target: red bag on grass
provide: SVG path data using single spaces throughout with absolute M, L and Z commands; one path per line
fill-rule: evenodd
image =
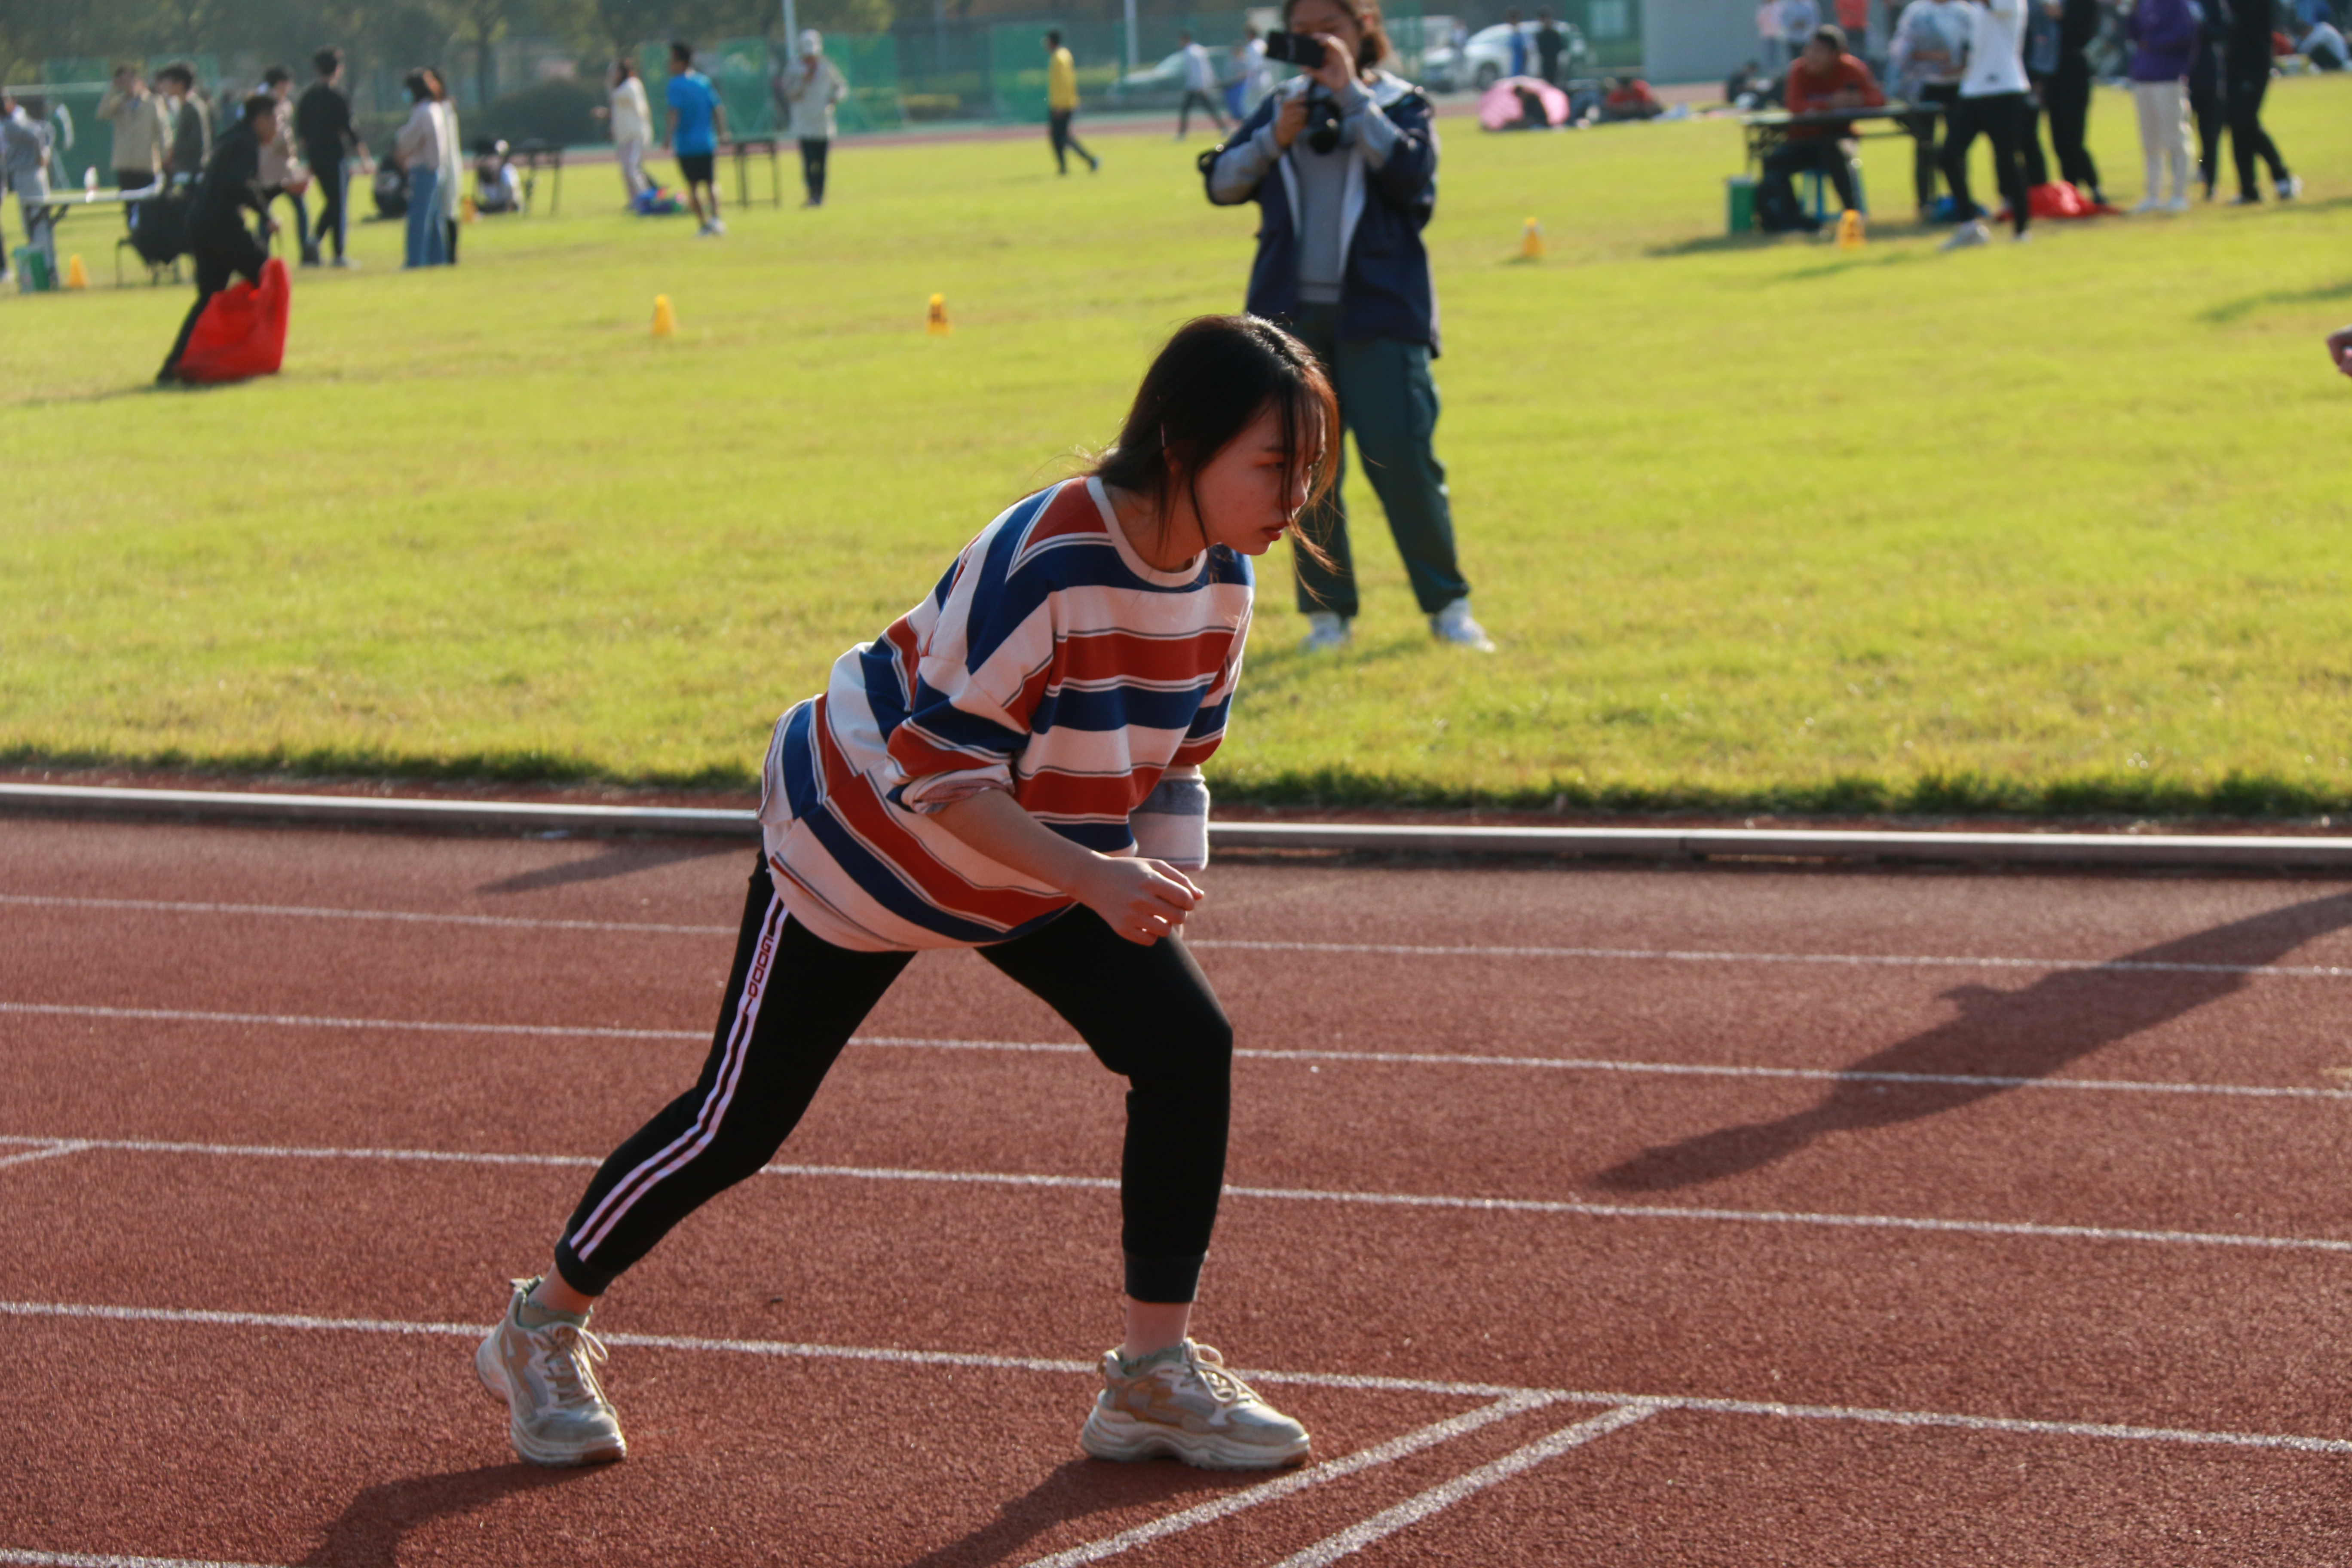
M 183 380 L 217 384 L 276 373 L 280 369 L 289 318 L 290 284 L 283 260 L 272 257 L 263 264 L 258 288 L 239 279 L 213 297 L 196 323 L 177 368 Z

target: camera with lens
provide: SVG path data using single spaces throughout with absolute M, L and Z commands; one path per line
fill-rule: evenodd
M 1307 101 L 1307 119 L 1303 133 L 1309 146 L 1318 154 L 1328 154 L 1339 145 L 1341 134 L 1339 110 L 1325 90 L 1318 86 L 1310 89 Z

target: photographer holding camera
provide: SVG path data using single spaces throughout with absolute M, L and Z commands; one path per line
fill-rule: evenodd
M 1428 364 L 1440 347 L 1429 263 L 1419 235 L 1433 210 L 1437 149 L 1429 104 L 1416 88 L 1375 68 L 1389 51 L 1375 0 L 1286 0 L 1283 32 L 1267 39 L 1268 59 L 1291 61 L 1303 74 L 1275 89 L 1227 142 L 1199 160 L 1211 203 L 1228 206 L 1256 200 L 1264 215 L 1246 300 L 1249 313 L 1285 324 L 1316 353 L 1337 390 L 1343 426 L 1353 436 L 1433 632 L 1450 644 L 1491 652 L 1493 644 L 1470 614 L 1467 584 L 1458 568 L 1444 472 L 1431 445 L 1440 405 Z M 1310 620 L 1307 651 L 1344 647 L 1359 605 L 1338 481 L 1299 522 L 1327 560 L 1294 550 L 1298 607 Z

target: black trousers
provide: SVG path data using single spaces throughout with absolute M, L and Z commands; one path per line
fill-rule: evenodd
M 2227 115 L 2241 195 L 2258 195 L 2255 169 L 2258 157 L 2266 163 L 2274 182 L 2284 181 L 2290 174 L 2282 156 L 2261 123 L 2261 109 L 2270 79 L 2265 60 L 2263 74 L 2232 77 L 2227 87 Z
M 1765 157 L 1758 195 L 1759 210 L 1769 228 L 1815 227 L 1815 220 L 1802 213 L 1793 190 L 1793 176 L 1799 173 L 1816 170 L 1827 174 L 1835 187 L 1843 209 L 1858 205 L 1847 149 L 1839 139 L 1826 137 L 1788 141 Z
M 796 1124 L 852 1034 L 914 955 L 852 952 L 824 942 L 789 917 L 763 861 L 751 877 L 740 936 L 711 1050 L 697 1083 L 620 1146 L 593 1178 L 555 1250 L 560 1276 L 577 1290 L 597 1296 L 699 1205 L 764 1167 Z M 1193 1300 L 1223 1187 L 1230 1100 L 1231 1025 L 1187 949 L 1174 938 L 1144 948 L 1126 942 L 1082 906 L 1030 934 L 978 951 L 986 961 L 1047 1003 L 1079 1033 L 1105 1066 L 1129 1079 L 1121 1185 L 1126 1292 L 1139 1301 L 1177 1302 Z
M 1180 109 L 1179 137 L 1185 135 L 1189 126 L 1189 115 L 1196 104 L 1203 110 L 1221 131 L 1224 128 L 1225 121 L 1221 109 L 1212 94 L 1188 89 L 1184 94 Z
M 1915 189 L 1917 205 L 1923 215 L 1933 205 L 1936 197 L 1937 171 L 1937 141 L 1935 129 L 1937 117 L 1934 112 L 1905 117 L 1903 124 L 1915 140 Z M 1923 84 L 1917 95 L 1919 100 L 1937 105 L 1948 113 L 1957 99 L 1957 85 L 1948 84 Z
M 117 188 L 125 191 L 145 189 L 155 184 L 157 177 L 152 171 L 142 170 L 117 169 L 112 172 Z M 142 204 L 126 202 L 124 208 L 126 226 L 135 228 L 137 221 L 137 210 Z
M 1968 158 L 1977 136 L 1983 133 L 1990 142 L 1999 188 L 2011 205 L 2013 231 L 2022 233 L 2028 226 L 2030 212 L 2023 143 L 2032 121 L 2029 95 L 2021 92 L 1958 99 L 1953 107 L 1939 164 L 1964 222 L 1977 210 L 1969 188 Z
M 227 288 L 233 278 L 241 275 L 257 286 L 268 252 L 243 226 L 233 224 L 220 234 L 199 232 L 191 237 L 197 298 L 185 318 L 162 367 L 159 379 L 166 379 L 175 374 L 194 326 L 214 295 Z
M 1049 110 L 1049 138 L 1059 172 L 1066 173 L 1066 154 L 1074 153 L 1091 165 L 1095 161 L 1092 154 L 1079 142 L 1071 131 L 1073 110 Z
M 446 264 L 455 266 L 458 259 L 458 248 L 461 225 L 458 218 L 452 216 L 444 222 L 446 257 Z
M 2077 56 L 2062 59 L 2058 71 L 2044 81 L 2044 100 L 2049 121 L 2052 151 L 2058 162 L 2060 177 L 2087 195 L 2099 191 L 2100 185 L 2096 166 L 2086 147 L 2087 118 L 2094 82 L 2087 63 Z
M 2188 79 L 2188 99 L 2199 141 L 2199 178 L 2210 197 L 2217 181 L 2219 149 L 2226 120 L 2225 99 L 2212 49 L 2200 46 Z
M 348 218 L 346 205 L 348 178 L 339 154 L 331 164 L 312 163 L 314 184 L 320 194 L 320 206 L 315 232 L 314 254 L 324 249 L 327 240 L 331 237 L 337 258 L 344 257 Z
M 2040 126 L 2044 102 L 2046 78 L 2032 78 L 2033 87 L 2027 98 L 2027 118 L 2023 153 L 2026 181 L 2030 189 L 2049 183 L 2049 167 L 2041 145 Z
M 802 160 L 804 184 L 808 200 L 812 203 L 821 204 L 824 198 L 829 139 L 803 139 L 798 143 Z

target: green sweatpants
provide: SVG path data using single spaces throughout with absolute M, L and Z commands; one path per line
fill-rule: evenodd
M 1422 611 L 1433 614 L 1470 593 L 1457 563 L 1444 470 L 1433 453 L 1433 429 L 1440 409 L 1425 345 L 1384 339 L 1343 342 L 1337 336 L 1338 305 L 1303 302 L 1292 331 L 1312 350 L 1332 380 L 1345 426 L 1384 510 Z M 1328 569 L 1296 551 L 1297 605 L 1302 613 L 1322 610 L 1353 617 L 1360 610 L 1340 483 L 1346 475 L 1343 451 L 1332 490 L 1301 519 L 1301 528 L 1333 563 Z

